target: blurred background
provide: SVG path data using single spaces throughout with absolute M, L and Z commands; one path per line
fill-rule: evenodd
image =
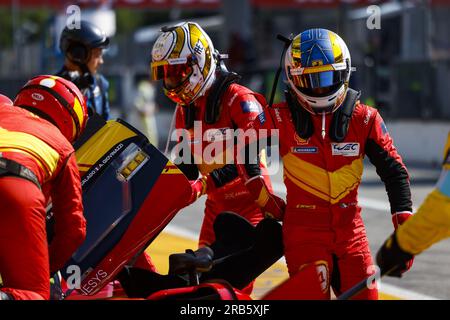
M 228 68 L 243 75 L 241 83 L 269 97 L 283 44 L 276 38 L 277 34 L 288 36 L 312 27 L 326 28 L 337 32 L 346 42 L 350 50 L 353 64 L 358 70 L 352 74 L 351 87 L 362 91 L 362 101 L 379 109 L 407 164 L 422 164 L 438 166 L 441 160 L 441 151 L 450 126 L 450 36 L 450 0 L 256 0 L 42 0 L 0 0 L 0 92 L 13 98 L 21 86 L 33 75 L 56 73 L 64 62 L 58 46 L 60 34 L 74 5 L 80 8 L 81 18 L 93 22 L 105 30 L 111 38 L 111 45 L 104 55 L 105 62 L 100 71 L 110 82 L 110 100 L 114 117 L 120 117 L 144 131 L 141 102 L 137 102 L 147 88 L 139 85 L 149 79 L 150 51 L 161 27 L 185 20 L 196 21 L 208 32 L 218 50 L 229 55 Z M 157 109 L 153 115 L 157 133 L 147 133 L 155 136 L 160 149 L 164 149 L 174 105 L 163 94 L 159 84 L 155 84 L 157 89 L 144 97 Z M 275 101 L 281 100 L 284 84 L 281 78 Z

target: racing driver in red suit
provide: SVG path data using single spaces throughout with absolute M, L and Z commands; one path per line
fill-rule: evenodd
M 191 201 L 195 201 L 201 194 L 207 194 L 205 214 L 199 238 L 199 247 L 211 245 L 215 239 L 213 228 L 213 223 L 217 215 L 223 211 L 234 211 L 255 225 L 264 218 L 264 214 L 282 210 L 284 202 L 272 194 L 271 184 L 263 160 L 243 166 L 254 179 L 250 179 L 246 186 L 235 163 L 236 150 L 234 129 L 246 130 L 252 128 L 254 120 L 262 111 L 262 106 L 266 104 L 265 98 L 247 88 L 236 83 L 239 78 L 235 73 L 228 72 L 221 59 L 221 55 L 216 52 L 209 37 L 197 23 L 185 22 L 173 27 L 165 28 L 153 46 L 151 67 L 153 80 L 163 80 L 165 94 L 177 104 L 175 117 L 179 143 L 175 149 L 179 160 L 176 162 L 192 182 L 193 191 Z M 263 187 L 271 197 L 263 201 L 257 201 Z
M 0 289 L 0 299 L 14 299 L 18 300 L 33 299 L 49 299 L 50 291 L 50 274 L 60 269 L 85 238 L 86 228 L 83 213 L 80 178 L 72 144 L 84 129 L 87 118 L 87 109 L 83 96 L 74 84 L 64 79 L 54 76 L 39 76 L 32 79 L 20 90 L 13 104 L 3 103 L 0 107 L 0 270 L 2 282 Z M 46 231 L 46 208 L 51 198 L 55 220 L 55 234 L 52 241 L 48 246 Z
M 284 181 L 287 191 L 287 204 L 283 221 L 283 239 L 288 270 L 291 277 L 309 264 L 315 264 L 325 298 L 330 298 L 330 286 L 337 296 L 373 273 L 373 263 L 357 197 L 363 171 L 363 158 L 367 155 L 385 185 L 389 200 L 393 223 L 395 228 L 411 216 L 412 206 L 408 173 L 378 111 L 359 102 L 359 93 L 348 87 L 351 70 L 350 54 L 344 42 L 337 34 L 325 29 L 309 29 L 295 36 L 287 49 L 284 58 L 285 75 L 288 81 L 286 101 L 268 108 L 258 116 L 255 126 L 271 127 L 279 130 L 280 155 L 283 161 Z M 376 287 L 358 294 L 355 299 L 377 299 L 378 295 Z M 305 291 L 306 297 L 308 288 L 298 288 Z

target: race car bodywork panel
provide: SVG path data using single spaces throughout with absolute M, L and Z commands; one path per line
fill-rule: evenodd
M 189 182 L 182 172 L 165 157 L 160 151 L 150 144 L 145 136 L 121 119 L 108 122 L 93 135 L 77 150 L 76 155 L 82 181 L 84 213 L 87 221 L 87 236 L 85 242 L 81 245 L 61 272 L 66 281 L 71 275 L 69 266 L 79 266 L 81 274 L 81 282 L 79 290 L 85 295 L 94 295 L 109 282 L 113 280 L 119 271 L 126 265 L 132 265 L 134 261 L 171 220 L 188 202 L 191 190 Z

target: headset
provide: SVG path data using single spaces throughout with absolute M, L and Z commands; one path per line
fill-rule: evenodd
M 91 54 L 91 50 L 85 45 L 80 42 L 73 42 L 69 44 L 69 45 L 66 52 L 67 57 L 74 62 L 82 65 L 87 64 L 90 58 Z

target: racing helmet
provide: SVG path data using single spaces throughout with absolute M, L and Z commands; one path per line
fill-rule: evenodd
M 3 104 L 9 105 L 13 105 L 13 102 L 9 99 L 10 98 L 2 94 L 0 94 L 0 105 L 5 105 Z
M 84 97 L 75 84 L 63 78 L 50 75 L 40 75 L 29 80 L 19 92 L 14 101 L 14 105 L 20 107 L 24 108 L 49 121 L 56 126 L 67 139 L 71 144 L 80 136 L 84 129 L 88 118 L 87 107 Z
M 173 27 L 163 28 L 162 33 L 157 39 L 152 49 L 151 76 L 152 80 L 163 80 L 164 94 L 177 104 L 188 105 L 204 94 L 210 87 L 215 79 L 216 59 L 214 47 L 211 40 L 204 30 L 197 23 L 191 22 L 184 22 Z
M 82 20 L 80 23 L 80 28 L 78 28 L 66 26 L 63 30 L 60 37 L 60 49 L 69 60 L 80 65 L 86 65 L 90 58 L 92 49 L 97 48 L 107 48 L 109 45 L 109 39 L 106 35 L 105 32 L 95 25 L 87 21 Z
M 335 33 L 329 30 L 316 28 L 307 30 L 294 37 L 285 54 L 284 64 L 286 77 L 290 88 L 295 94 L 301 106 L 311 113 L 331 113 L 337 110 L 342 103 L 346 95 L 351 71 L 351 58 L 347 47 L 343 40 Z

